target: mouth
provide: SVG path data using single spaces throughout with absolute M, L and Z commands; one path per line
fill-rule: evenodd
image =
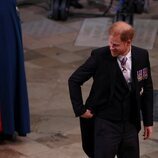
M 114 57 L 118 56 L 118 54 L 114 52 L 111 52 L 111 55 Z

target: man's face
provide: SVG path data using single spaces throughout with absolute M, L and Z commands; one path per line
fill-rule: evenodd
M 130 48 L 131 42 L 130 40 L 126 41 L 121 41 L 120 36 L 121 35 L 110 35 L 109 38 L 109 45 L 111 53 L 113 57 L 116 57 L 120 55 L 126 55 L 128 52 Z

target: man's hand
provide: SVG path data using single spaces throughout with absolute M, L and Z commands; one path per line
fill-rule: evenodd
M 80 117 L 85 118 L 87 118 L 88 119 L 93 117 L 93 115 L 89 109 L 87 109 L 85 113 L 80 116 Z
M 145 140 L 151 137 L 152 131 L 153 131 L 152 126 L 144 126 L 144 132 L 143 137 L 144 135 L 144 140 Z

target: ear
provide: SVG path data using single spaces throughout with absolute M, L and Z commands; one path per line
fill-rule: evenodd
M 132 40 L 131 42 L 130 38 L 128 41 L 127 39 L 127 44 L 130 45 L 131 45 Z

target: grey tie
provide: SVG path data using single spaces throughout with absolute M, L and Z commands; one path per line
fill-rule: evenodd
M 126 68 L 127 57 L 123 57 L 120 61 L 122 70 L 123 72 L 128 70 Z
M 121 65 L 121 69 L 123 74 L 126 81 L 128 82 L 130 77 L 127 71 L 126 62 L 127 64 L 127 57 L 123 57 L 122 59 L 119 59 Z

